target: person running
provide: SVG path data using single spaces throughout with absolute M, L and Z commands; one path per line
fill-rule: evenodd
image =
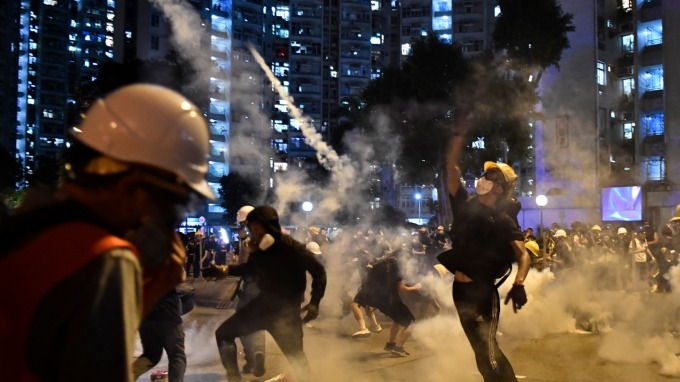
M 454 135 L 450 141 L 447 153 L 447 186 L 453 214 L 452 249 L 439 256 L 440 262 L 455 275 L 452 289 L 453 301 L 458 313 L 460 322 L 475 354 L 477 367 L 485 382 L 517 381 L 511 364 L 500 348 L 496 339 L 500 308 L 499 294 L 495 280 L 509 276 L 510 262 L 518 261 L 518 270 L 512 286 L 505 300 L 506 305 L 510 300 L 515 314 L 528 301 L 523 284 L 530 267 L 530 258 L 524 245 L 524 237 L 514 219 L 495 207 L 499 199 L 507 197 L 512 191 L 517 177 L 511 167 L 504 163 L 485 162 L 483 174 L 476 183 L 476 196 L 470 197 L 461 183 L 461 171 L 458 166 L 464 143 L 464 135 Z M 458 112 L 456 118 L 457 125 L 465 130 L 470 126 L 465 114 Z
M 306 249 L 305 245 L 282 233 L 278 215 L 274 208 L 267 206 L 260 206 L 253 209 L 246 217 L 246 225 L 250 233 L 250 258 L 246 263 L 234 266 L 212 266 L 206 270 L 208 277 L 217 277 L 255 275 L 261 293 L 237 311 L 218 327 L 215 334 L 221 360 L 226 370 L 229 382 L 242 381 L 238 367 L 235 338 L 261 330 L 267 330 L 289 361 L 298 382 L 308 382 L 311 378 L 309 364 L 303 349 L 303 324 L 318 317 L 319 305 L 326 288 L 326 271 L 315 255 Z M 311 301 L 303 309 L 306 313 L 304 320 L 300 318 L 301 310 L 300 305 L 305 293 L 307 271 L 312 275 Z

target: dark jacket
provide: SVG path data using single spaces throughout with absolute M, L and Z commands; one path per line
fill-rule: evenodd
M 288 235 L 283 235 L 267 250 L 252 249 L 247 263 L 228 267 L 230 275 L 245 277 L 254 275 L 257 281 L 261 297 L 299 305 L 303 299 L 307 281 L 306 272 L 310 273 L 312 277 L 311 304 L 318 305 L 324 294 L 326 285 L 326 275 L 325 268 L 305 246 Z

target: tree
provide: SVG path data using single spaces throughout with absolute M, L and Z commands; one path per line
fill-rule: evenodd
M 229 175 L 223 176 L 220 180 L 219 196 L 222 200 L 221 205 L 226 211 L 223 217 L 228 223 L 235 222 L 238 209 L 246 205 L 255 205 L 260 192 L 260 188 L 258 182 L 255 178 L 242 175 L 232 171 Z
M 16 207 L 21 201 L 23 197 L 23 192 L 16 187 L 23 177 L 23 173 L 20 162 L 15 158 L 11 154 L 6 148 L 0 145 L 0 202 L 10 208 Z
M 376 155 L 390 165 L 387 158 L 396 157 L 396 164 L 400 173 L 400 181 L 415 184 L 436 184 L 440 195 L 446 195 L 444 172 L 444 156 L 447 144 L 452 132 L 454 115 L 461 107 L 471 112 L 474 131 L 470 134 L 461 168 L 469 170 L 468 177 L 478 176 L 484 161 L 500 161 L 511 162 L 525 158 L 531 140 L 528 128 L 528 120 L 538 100 L 534 86 L 521 77 L 503 69 L 503 61 L 495 59 L 494 54 L 488 53 L 469 60 L 464 57 L 460 47 L 446 43 L 431 34 L 414 42 L 412 50 L 402 69 L 393 69 L 386 72 L 384 77 L 371 82 L 363 94 L 369 121 L 372 116 L 383 115 L 390 121 L 391 132 L 397 135 L 402 144 L 401 151 L 395 156 L 393 147 L 378 147 Z M 437 206 L 441 224 L 447 215 L 447 205 L 445 201 Z M 369 130 L 374 124 L 364 127 Z
M 435 34 L 431 33 L 413 42 L 411 53 L 401 69 L 389 69 L 384 72 L 384 76 L 369 83 L 362 96 L 368 115 L 365 119 L 369 121 L 377 115 L 386 116 L 390 122 L 391 132 L 396 135 L 402 143 L 402 149 L 397 158 L 397 165 L 402 175 L 402 180 L 414 184 L 431 184 L 438 174 L 438 169 L 450 132 L 450 121 L 453 114 L 456 100 L 455 87 L 466 78 L 470 68 L 459 47 L 443 42 Z M 393 156 L 394 147 L 384 146 L 375 148 L 379 159 Z M 369 131 L 375 128 L 375 124 L 367 123 L 364 128 Z
M 565 14 L 557 0 L 498 0 L 501 12 L 497 19 L 493 34 L 496 50 L 504 50 L 509 58 L 516 61 L 518 67 L 530 68 L 537 68 L 541 71 L 550 66 L 556 66 L 559 70 L 559 63 L 563 51 L 571 46 L 566 33 L 575 31 L 572 21 L 573 14 Z

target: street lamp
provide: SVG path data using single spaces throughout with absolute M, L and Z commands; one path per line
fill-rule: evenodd
M 421 199 L 422 195 L 420 193 L 416 193 L 415 195 L 415 199 L 418 200 L 418 224 L 421 225 Z
M 306 201 L 302 203 L 302 208 L 304 212 L 305 210 L 305 222 L 307 226 L 307 223 L 308 213 L 313 210 L 313 205 L 310 201 Z
M 543 207 L 547 206 L 548 200 L 547 196 L 540 194 L 535 199 L 536 203 L 539 207 L 540 211 L 540 226 L 541 235 L 543 243 L 543 256 L 545 259 L 547 245 L 546 240 L 545 231 L 543 227 Z

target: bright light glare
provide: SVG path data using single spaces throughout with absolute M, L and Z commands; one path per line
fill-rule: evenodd
M 546 196 L 541 194 L 536 197 L 536 203 L 539 207 L 543 207 L 547 205 L 548 199 Z
M 311 202 L 307 201 L 306 201 L 302 203 L 302 207 L 303 211 L 308 212 L 309 212 L 313 209 L 313 205 Z

